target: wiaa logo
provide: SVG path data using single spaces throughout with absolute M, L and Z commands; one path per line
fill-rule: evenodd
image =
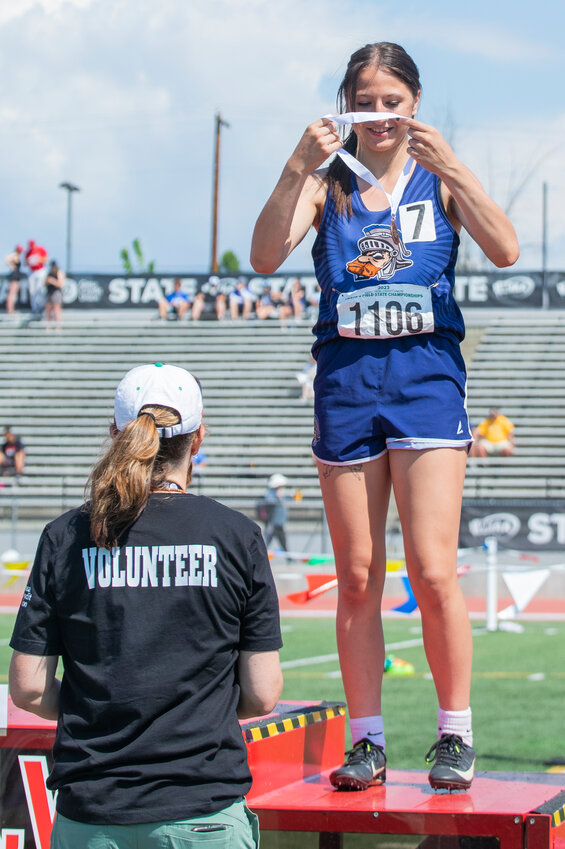
M 509 539 L 514 537 L 520 531 L 521 523 L 519 519 L 515 514 L 500 512 L 473 519 L 469 523 L 469 531 L 475 537 L 487 537 L 489 536 L 502 537 Z

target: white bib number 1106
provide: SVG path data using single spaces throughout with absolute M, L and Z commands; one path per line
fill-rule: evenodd
M 369 287 L 353 292 L 339 294 L 337 305 L 339 334 L 344 337 L 383 339 L 434 332 L 434 320 L 431 291 L 428 287 L 411 284 L 392 285 L 384 284 L 376 287 Z

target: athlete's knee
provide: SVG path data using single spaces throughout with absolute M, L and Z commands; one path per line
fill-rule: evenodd
M 348 569 L 338 569 L 338 589 L 340 602 L 359 609 L 363 606 L 379 606 L 383 591 L 385 569 L 375 565 L 368 561 L 350 565 Z
M 449 604 L 454 592 L 457 591 L 458 587 L 455 567 L 447 568 L 434 564 L 426 567 L 422 565 L 416 569 L 410 570 L 410 583 L 415 596 L 420 606 L 424 605 L 437 608 Z

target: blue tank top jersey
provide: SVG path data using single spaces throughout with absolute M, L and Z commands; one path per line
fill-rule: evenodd
M 326 201 L 320 226 L 312 251 L 316 276 L 321 288 L 319 315 L 313 332 L 317 338 L 313 348 L 314 357 L 321 344 L 338 337 L 336 304 L 339 294 L 394 280 L 395 284 L 407 283 L 431 287 L 436 332 L 454 334 L 462 341 L 464 334 L 464 320 L 453 294 L 455 265 L 460 238 L 447 218 L 440 195 L 440 179 L 417 163 L 401 198 L 396 218 L 399 234 L 391 231 L 391 208 L 376 212 L 369 211 L 364 204 L 359 191 L 356 176 L 352 175 L 352 216 L 340 215 L 329 192 Z

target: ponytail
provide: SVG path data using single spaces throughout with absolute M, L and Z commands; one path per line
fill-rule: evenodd
M 88 503 L 91 536 L 97 547 L 109 549 L 116 545 L 119 535 L 137 519 L 145 507 L 152 491 L 161 487 L 166 478 L 167 464 L 180 461 L 190 450 L 195 433 L 185 434 L 167 438 L 160 438 L 157 427 L 171 427 L 179 421 L 178 413 L 168 408 L 150 405 L 139 412 L 138 418 L 128 423 L 124 429 L 116 432 L 106 453 L 93 469 L 87 482 L 90 498 Z M 187 485 L 190 481 L 192 465 L 190 463 Z

